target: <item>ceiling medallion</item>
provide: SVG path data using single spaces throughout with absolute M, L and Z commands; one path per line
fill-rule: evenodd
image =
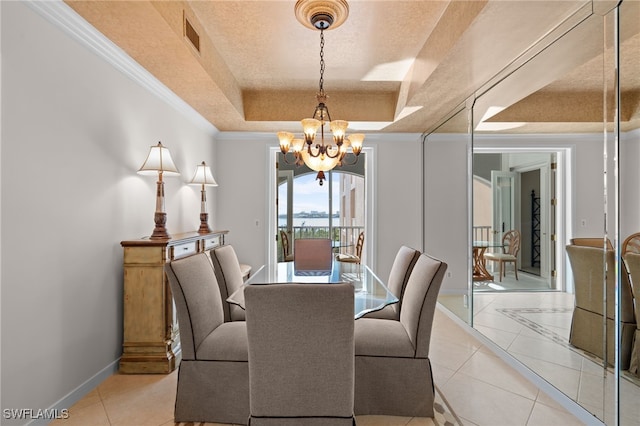
M 346 133 L 349 123 L 343 120 L 331 120 L 328 108 L 326 104 L 327 97 L 323 87 L 325 66 L 324 61 L 324 31 L 342 24 L 348 15 L 348 3 L 344 0 L 327 1 L 313 0 L 298 0 L 295 6 L 296 18 L 308 28 L 320 31 L 320 70 L 319 91 L 316 95 L 318 103 L 311 118 L 301 120 L 304 135 L 304 139 L 295 138 L 294 134 L 289 132 L 278 132 L 280 148 L 284 156 L 284 161 L 288 163 L 286 154 L 291 150 L 296 158 L 294 163 L 298 166 L 305 164 L 311 169 L 318 172 L 316 179 L 321 186 L 326 178 L 324 172 L 345 164 L 355 164 L 362 149 L 365 134 L 351 134 L 348 138 Z M 333 138 L 334 144 L 325 143 L 324 130 L 325 123 L 329 123 Z M 351 163 L 344 162 L 349 146 L 355 156 L 355 161 Z M 319 141 L 315 141 L 317 132 L 321 133 Z
M 294 9 L 297 20 L 306 27 L 310 29 L 318 30 L 339 27 L 347 19 L 349 11 L 349 7 L 346 0 L 298 0 L 295 5 Z

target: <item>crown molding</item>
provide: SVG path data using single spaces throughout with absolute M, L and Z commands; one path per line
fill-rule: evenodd
M 214 126 L 195 110 L 120 48 L 107 38 L 70 7 L 61 0 L 48 0 L 46 1 L 29 1 L 23 2 L 52 24 L 63 31 L 73 39 L 77 41 L 135 82 L 183 115 L 200 128 L 213 136 L 218 133 L 218 129 Z

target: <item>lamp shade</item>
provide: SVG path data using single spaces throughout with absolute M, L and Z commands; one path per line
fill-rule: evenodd
M 357 133 L 355 134 L 351 134 L 349 137 L 350 145 L 354 154 L 359 155 L 360 151 L 361 152 L 365 136 L 366 135 Z
M 142 166 L 138 171 L 139 174 L 146 175 L 153 175 L 161 171 L 165 175 L 178 175 L 180 174 L 172 159 L 169 150 L 161 144 L 161 141 L 155 146 L 151 146 L 148 156 Z
M 203 160 L 202 163 L 198 165 L 195 172 L 193 177 L 189 183 L 190 184 L 196 185 L 219 186 L 215 180 L 212 175 L 211 170 Z

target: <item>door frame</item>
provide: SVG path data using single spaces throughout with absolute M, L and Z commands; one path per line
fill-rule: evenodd
M 375 230 L 377 226 L 377 199 L 375 190 L 377 186 L 377 175 L 376 170 L 377 162 L 375 146 L 363 146 L 365 165 L 365 206 L 366 210 L 365 221 L 365 241 L 364 248 L 367 265 L 375 272 L 377 268 L 377 236 Z M 267 224 L 266 229 L 267 234 L 264 264 L 272 263 L 277 261 L 277 208 L 276 203 L 278 179 L 277 160 L 280 149 L 278 145 L 266 146 L 267 170 L 268 179 L 266 180 L 267 214 L 265 219 Z
M 555 153 L 557 166 L 555 176 L 556 202 L 554 220 L 556 227 L 554 265 L 555 263 L 556 277 L 549 277 L 555 289 L 571 293 L 574 291 L 571 277 L 567 276 L 568 270 L 566 266 L 566 245 L 573 231 L 572 224 L 574 198 L 572 194 L 573 164 L 575 160 L 575 144 L 554 143 L 552 136 L 535 137 L 529 142 L 523 138 L 512 138 L 501 135 L 475 135 L 472 153 L 512 153 L 516 154 L 529 153 Z

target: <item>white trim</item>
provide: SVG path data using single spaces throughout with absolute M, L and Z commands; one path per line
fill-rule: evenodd
M 73 39 L 77 41 L 135 82 L 175 109 L 203 130 L 213 135 L 219 133 L 217 129 L 199 113 L 144 68 L 119 47 L 107 38 L 70 7 L 61 0 L 48 0 L 46 1 L 29 1 L 23 2 L 52 24 L 62 30 Z
M 68 409 L 74 404 L 80 400 L 99 385 L 110 376 L 117 373 L 120 359 L 120 357 L 110 363 L 106 366 L 55 403 L 48 409 L 49 411 Z M 50 423 L 51 419 L 36 419 L 26 424 L 29 425 L 46 425 Z
M 587 134 L 549 135 L 490 135 L 479 141 L 474 140 L 473 153 L 512 153 L 535 152 L 553 152 L 557 154 L 556 186 L 557 190 L 556 197 L 559 201 L 556 207 L 556 217 L 555 221 L 557 242 L 555 255 L 556 281 L 555 288 L 573 294 L 573 278 L 565 264 L 566 255 L 565 247 L 573 231 L 571 220 L 561 220 L 565 218 L 572 218 L 575 201 L 575 195 L 571 184 L 575 179 L 575 153 L 576 145 L 570 141 L 584 140 L 587 136 L 597 140 L 601 138 L 602 134 Z M 556 143 L 561 137 L 562 143 Z M 549 144 L 540 143 L 548 140 Z M 535 146 L 528 145 L 535 142 Z

